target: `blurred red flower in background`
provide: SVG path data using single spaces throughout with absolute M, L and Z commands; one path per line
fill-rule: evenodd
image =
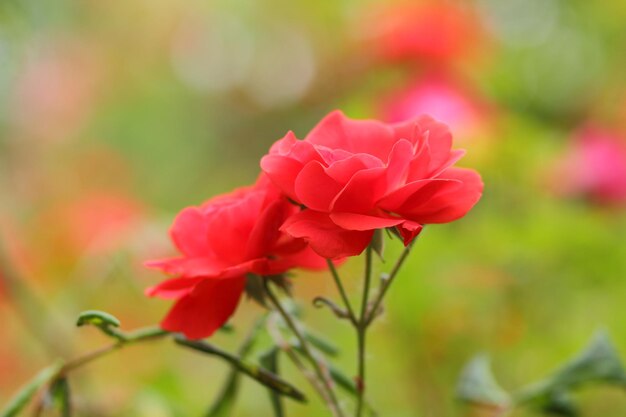
M 621 205 L 626 204 L 626 142 L 623 137 L 616 133 L 599 127 L 591 126 L 579 131 L 575 136 L 569 148 L 555 167 L 557 182 L 553 184 L 558 194 L 570 196 L 584 196 L 597 203 Z
M 94 254 L 99 253 L 105 253 L 118 249 L 121 245 L 132 233 L 141 222 L 144 217 L 144 207 L 139 201 L 118 192 L 101 191 L 99 192 L 91 192 L 67 204 L 56 208 L 54 217 L 57 223 L 53 228 L 58 234 L 58 239 L 71 253 L 80 254 L 86 251 Z
M 301 141 L 291 132 L 274 144 L 267 155 L 262 158 L 261 167 L 270 179 L 290 198 L 308 208 L 287 219 L 282 229 L 294 237 L 305 238 L 316 252 L 329 259 L 356 255 L 362 252 L 369 243 L 375 230 L 395 226 L 408 244 L 421 230 L 425 223 L 446 223 L 464 216 L 481 197 L 483 185 L 480 176 L 473 170 L 451 167 L 464 155 L 463 151 L 451 150 L 452 136 L 445 125 L 425 116 L 400 124 L 387 124 L 372 120 L 351 120 L 337 110 L 327 116 Z
M 462 56 L 473 50 L 481 37 L 481 26 L 475 15 L 470 11 L 448 3 L 436 2 L 407 2 L 399 4 L 395 3 L 371 10 L 369 16 L 364 25 L 363 32 L 370 38 L 376 54 L 385 61 L 412 61 L 416 60 L 431 63 L 446 63 L 457 60 Z
M 225 323 L 234 311 L 244 290 L 247 274 L 271 275 L 283 273 L 295 267 L 322 268 L 327 264 L 309 248 L 304 240 L 292 238 L 279 230 L 280 224 L 300 209 L 285 198 L 262 176 L 255 186 L 237 189 L 231 193 L 215 197 L 199 207 L 189 207 L 179 213 L 170 231 L 171 238 L 182 255 L 175 258 L 149 262 L 147 265 L 177 276 L 147 290 L 147 295 L 176 300 L 174 306 L 163 321 L 162 326 L 165 330 L 185 333 L 188 338 L 195 339 L 209 336 Z
M 488 108 L 478 98 L 458 83 L 445 76 L 438 74 L 432 74 L 412 80 L 408 85 L 390 94 L 383 99 L 380 111 L 382 118 L 390 122 L 401 122 L 415 117 L 422 114 L 428 114 L 446 124 L 457 137 L 473 136 L 485 126 L 488 115 Z

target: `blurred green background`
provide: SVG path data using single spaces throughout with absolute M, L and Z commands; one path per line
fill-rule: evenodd
M 166 230 L 178 210 L 256 179 L 259 158 L 290 129 L 302 138 L 324 114 L 339 107 L 352 117 L 398 121 L 426 111 L 451 125 L 457 145 L 469 150 L 461 165 L 479 169 L 486 183 L 484 198 L 466 218 L 449 225 L 427 227 L 388 299 L 386 316 L 373 328 L 369 353 L 369 399 L 383 416 L 465 416 L 454 397 L 456 379 L 465 362 L 478 352 L 488 352 L 501 385 L 511 390 L 543 377 L 585 345 L 596 328 L 607 328 L 619 350 L 626 356 L 626 242 L 626 144 L 626 8 L 621 1 L 541 0 L 412 1 L 319 0 L 311 3 L 280 0 L 217 1 L 129 0 L 125 2 L 4 0 L 0 3 L 0 234 L 7 257 L 20 275 L 18 283 L 2 275 L 0 282 L 0 404 L 32 375 L 56 357 L 74 355 L 107 343 L 96 330 L 72 327 L 79 311 L 98 308 L 115 314 L 127 329 L 159 322 L 169 303 L 145 298 L 142 290 L 163 277 L 143 268 L 142 262 L 172 253 Z M 228 366 L 161 341 L 124 350 L 74 374 L 71 381 L 78 416 L 202 416 L 219 390 Z M 345 323 L 337 323 L 328 312 L 309 308 L 315 295 L 336 296 L 332 281 L 324 274 L 299 274 L 294 291 L 306 309 L 306 321 L 342 346 L 341 366 L 352 373 L 356 343 Z M 624 416 L 626 396 L 614 387 L 582 390 L 580 398 L 583 416 Z M 270 415 L 266 391 L 246 381 L 235 416 Z M 215 343 L 230 349 L 237 345 L 261 308 L 244 301 L 234 317 L 235 333 L 215 336 Z M 289 416 L 325 415 L 311 392 L 311 407 L 288 403 Z M 356 259 L 343 268 L 350 290 L 358 294 L 360 265 Z M 285 363 L 287 378 L 308 391 L 305 381 Z M 396 242 L 388 242 L 388 260 L 401 250 Z M 531 409 L 514 415 L 536 415 Z

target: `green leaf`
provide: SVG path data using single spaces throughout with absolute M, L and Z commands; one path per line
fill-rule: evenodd
M 277 274 L 265 276 L 265 278 L 270 281 L 278 287 L 288 296 L 292 296 L 292 284 L 287 274 L 283 273 L 284 274 Z
M 356 384 L 353 379 L 348 376 L 332 364 L 327 364 L 329 373 L 334 382 L 340 387 L 350 394 L 355 396 L 358 394 Z
M 551 385 L 554 390 L 569 390 L 585 383 L 598 382 L 603 382 L 622 386 L 626 386 L 626 372 L 617 352 L 613 345 L 607 332 L 605 331 L 597 331 L 589 345 L 576 357 L 565 364 L 562 368 L 555 372 L 551 380 Z
M 382 230 L 377 228 L 374 232 L 370 245 L 371 247 L 374 251 L 378 255 L 380 259 L 384 261 L 383 252 L 384 254 L 384 235 Z
M 203 353 L 213 355 L 222 358 L 234 366 L 239 371 L 255 380 L 265 386 L 281 394 L 300 402 L 306 402 L 306 398 L 303 393 L 293 386 L 276 375 L 263 368 L 240 359 L 233 355 L 205 342 L 188 340 L 179 335 L 174 338 L 176 343 L 190 348 Z
M 266 302 L 266 293 L 263 281 L 265 279 L 261 276 L 256 274 L 247 274 L 246 277 L 245 289 L 244 289 L 247 296 L 255 301 L 260 305 L 267 308 L 268 306 Z
M 67 378 L 63 377 L 54 381 L 50 388 L 49 393 L 51 397 L 53 405 L 58 409 L 60 413 L 60 417 L 71 417 L 72 413 L 71 406 L 71 398 L 70 389 Z
M 485 355 L 479 355 L 470 360 L 462 372 L 457 385 L 457 397 L 461 400 L 473 404 L 505 407 L 509 404 L 510 400 L 509 394 L 504 391 L 496 381 L 491 370 L 489 358 Z
M 261 355 L 259 359 L 260 364 L 264 367 L 269 371 L 277 375 L 279 374 L 278 365 L 278 358 L 280 350 L 275 345 L 266 352 Z M 272 389 L 268 390 L 273 411 L 275 417 L 284 417 L 284 409 L 281 397 Z
M 224 385 L 206 415 L 208 417 L 227 417 L 231 415 L 239 391 L 241 374 L 236 367 L 232 366 Z M 238 351 L 239 358 L 244 359 L 250 352 L 255 344 L 262 326 L 265 321 L 265 317 L 261 317 L 253 326 L 248 336 L 243 342 Z
M 546 402 L 542 408 L 543 412 L 550 415 L 556 415 L 566 417 L 575 417 L 579 416 L 579 412 L 572 399 L 570 394 L 565 391 L 555 391 L 549 395 Z
M 231 415 L 240 384 L 240 372 L 230 372 L 225 383 L 216 400 L 211 407 L 206 417 L 226 417 Z
M 42 387 L 52 379 L 61 369 L 63 365 L 63 361 L 58 361 L 39 372 L 32 380 L 25 385 L 14 395 L 6 406 L 0 413 L 0 417 L 12 417 L 16 416 L 27 406 L 29 402 L 37 392 Z
M 322 352 L 330 356 L 336 356 L 339 354 L 339 350 L 337 346 L 333 343 L 327 339 L 310 331 L 305 329 L 303 333 L 303 337 L 312 345 Z
M 110 314 L 102 311 L 94 310 L 89 310 L 81 313 L 78 318 L 76 324 L 79 327 L 86 325 L 92 325 L 100 329 L 104 333 L 121 341 L 125 341 L 126 337 L 116 329 L 120 326 L 120 322 L 117 318 Z
M 93 325 L 99 327 L 104 326 L 120 327 L 120 322 L 117 318 L 110 314 L 102 311 L 94 310 L 89 310 L 81 313 L 78 318 L 76 324 L 79 328 L 84 325 Z

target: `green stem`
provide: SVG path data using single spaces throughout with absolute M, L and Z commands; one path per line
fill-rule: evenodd
M 343 302 L 348 312 L 350 321 L 356 326 L 357 324 L 357 319 L 346 292 L 336 268 L 331 259 L 327 259 L 327 263 L 339 292 Z
M 358 349 L 357 397 L 356 417 L 360 417 L 362 413 L 364 401 L 365 381 L 365 364 L 366 342 L 366 337 L 368 321 L 367 312 L 368 314 L 368 304 L 371 281 L 372 269 L 372 248 L 371 245 L 366 248 L 365 261 L 364 285 L 360 316 L 356 325 Z
M 233 366 L 240 372 L 254 379 L 272 390 L 301 402 L 306 402 L 306 396 L 293 386 L 276 375 L 258 366 L 242 360 L 234 355 L 206 342 L 186 339 L 182 335 L 178 335 L 173 338 L 177 344 L 182 345 L 203 353 L 213 355 L 222 358 Z
M 298 340 L 299 343 L 305 356 L 312 366 L 317 377 L 322 383 L 327 393 L 327 404 L 331 412 L 337 417 L 343 417 L 343 414 L 339 405 L 330 381 L 325 375 L 320 365 L 312 353 L 306 340 L 289 314 L 285 310 L 278 299 L 273 293 L 269 287 L 269 282 L 264 280 L 265 289 L 268 297 L 287 325 Z
M 410 252 L 415 241 L 415 240 L 405 247 L 390 273 L 388 278 L 384 285 L 381 286 L 377 295 L 374 299 L 371 307 L 367 316 L 366 322 L 366 326 L 369 326 L 376 316 L 376 312 L 377 312 L 387 292 L 397 275 L 408 256 Z
M 134 344 L 140 342 L 159 338 L 168 335 L 168 332 L 160 328 L 151 326 L 133 331 L 128 333 L 124 333 L 124 338 L 116 342 L 87 353 L 65 363 L 58 373 L 59 376 L 63 376 L 70 372 L 87 364 L 127 345 Z
M 6 407 L 0 411 L 0 416 L 5 417 L 15 417 L 24 409 L 39 390 L 46 384 L 51 384 L 63 378 L 69 373 L 102 357 L 126 345 L 157 338 L 167 335 L 168 333 L 159 328 L 152 327 L 149 327 L 126 334 L 127 339 L 105 346 L 68 361 L 59 360 L 52 365 L 42 371 L 30 382 L 26 385 L 11 399 Z
M 32 290 L 27 281 L 12 264 L 8 253 L 0 240 L 0 284 L 5 287 L 10 296 L 9 300 L 11 301 L 17 313 L 21 317 L 29 331 L 48 349 L 52 350 L 55 355 L 66 356 L 72 351 L 66 342 L 70 339 L 66 333 L 66 328 L 57 321 L 55 316 L 49 311 L 48 307 L 41 298 Z
M 296 354 L 292 348 L 292 345 L 283 339 L 275 319 L 279 318 L 276 312 L 268 318 L 267 325 L 267 330 L 276 345 L 286 354 L 296 367 L 303 375 L 327 405 L 330 401 L 322 382 L 317 379 L 315 374 L 308 369 Z

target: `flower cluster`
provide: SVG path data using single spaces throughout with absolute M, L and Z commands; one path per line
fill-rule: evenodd
M 225 323 L 234 311 L 245 288 L 248 275 L 267 276 L 284 273 L 293 268 L 319 269 L 326 265 L 326 258 L 335 260 L 359 254 L 368 246 L 376 229 L 395 228 L 407 246 L 420 232 L 424 224 L 450 222 L 463 216 L 479 201 L 483 186 L 480 176 L 473 170 L 452 167 L 463 155 L 462 151 L 452 150 L 452 137 L 447 127 L 426 116 L 399 124 L 387 124 L 372 120 L 352 120 L 336 110 L 325 118 L 301 141 L 291 132 L 275 143 L 261 161 L 262 174 L 255 185 L 213 198 L 199 207 L 186 208 L 176 218 L 170 232 L 173 241 L 181 255 L 175 258 L 150 262 L 149 265 L 174 276 L 147 291 L 148 295 L 175 300 L 174 306 L 161 324 L 164 329 L 183 333 L 190 339 L 207 337 Z

